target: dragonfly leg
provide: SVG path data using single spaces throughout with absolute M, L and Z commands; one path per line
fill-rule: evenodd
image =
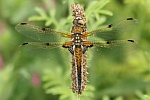
M 82 53 L 84 54 L 88 49 L 88 47 L 84 46 L 83 47 Z
M 73 56 L 74 52 L 74 51 L 72 46 L 68 48 L 68 49 Z

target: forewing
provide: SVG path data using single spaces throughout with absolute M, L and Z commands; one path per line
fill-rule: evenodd
M 62 32 L 54 30 L 55 29 L 48 28 L 44 28 L 34 25 L 27 23 L 22 23 L 17 25 L 15 26 L 17 27 L 15 27 L 18 32 L 26 36 L 27 37 L 28 37 L 35 40 L 49 42 L 47 41 L 52 41 L 54 40 L 55 42 L 55 37 L 57 41 L 58 40 L 61 40 L 59 39 L 58 39 L 57 38 L 65 37 L 69 38 L 70 36 L 70 34 L 66 32 Z
M 116 37 L 128 32 L 134 28 L 138 21 L 137 19 L 132 18 L 129 18 L 122 20 L 116 23 L 112 24 L 109 25 L 95 30 L 88 32 L 86 33 L 90 36 L 91 35 L 95 35 L 99 37 L 104 39 L 105 40 L 112 40 L 116 38 Z

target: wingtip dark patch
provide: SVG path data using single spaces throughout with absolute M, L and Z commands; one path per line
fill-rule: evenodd
M 24 22 L 20 23 L 20 25 L 26 25 L 27 23 L 28 22 Z
M 130 42 L 136 42 L 133 40 L 127 40 Z
M 133 20 L 133 18 L 127 18 L 127 20 Z
M 25 45 L 29 44 L 27 43 L 23 43 L 22 46 Z

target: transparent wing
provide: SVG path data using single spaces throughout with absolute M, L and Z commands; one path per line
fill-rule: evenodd
M 64 37 L 68 37 L 69 39 L 70 35 L 70 34 L 66 32 L 62 32 L 54 30 L 55 29 L 48 28 L 44 28 L 37 26 L 27 23 L 23 23 L 16 25 L 16 27 L 15 27 L 18 32 L 26 36 L 27 37 L 28 37 L 35 40 L 42 41 L 50 41 L 55 40 L 53 39 L 57 36 L 56 35 L 60 36 L 59 35 Z
M 94 45 L 93 46 L 101 47 L 106 48 L 110 48 L 114 46 L 124 45 L 128 46 L 128 44 L 132 44 L 135 45 L 135 41 L 133 40 L 116 40 L 112 41 L 108 41 L 96 42 L 88 42 Z
M 93 44 L 93 48 L 90 48 L 89 47 L 89 51 L 91 50 L 94 56 L 97 58 L 96 56 L 98 56 L 98 60 L 99 59 L 102 57 L 109 57 L 109 58 L 113 57 L 111 58 L 116 57 L 121 57 L 121 59 L 125 57 L 126 56 L 122 56 L 125 54 L 125 55 L 131 52 L 132 52 L 138 48 L 138 44 L 133 40 L 113 40 L 115 41 L 110 41 L 94 42 L 90 42 L 88 43 Z
M 44 59 L 49 59 L 51 61 L 57 61 L 57 59 L 59 59 L 63 58 L 63 55 L 65 58 L 65 55 L 69 55 L 69 51 L 65 48 L 62 47 L 63 44 L 65 44 L 65 42 L 53 42 L 47 43 L 49 42 L 44 43 L 38 42 L 26 42 L 19 46 L 19 51 L 23 54 L 27 55 L 28 56 L 38 57 Z
M 118 36 L 127 32 L 128 32 L 134 28 L 138 21 L 137 19 L 132 18 L 128 18 L 123 20 L 122 20 L 116 23 L 112 24 L 109 25 L 95 30 L 88 32 L 87 31 L 88 36 L 90 36 L 94 34 L 101 38 L 103 38 L 105 40 L 112 40 L 116 38 Z

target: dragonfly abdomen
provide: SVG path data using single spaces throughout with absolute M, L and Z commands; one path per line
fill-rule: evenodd
M 73 82 L 72 83 L 72 91 L 75 93 L 81 94 L 83 90 L 84 91 L 85 90 L 85 86 L 87 81 L 87 68 L 86 61 L 87 57 L 86 52 L 84 55 L 82 52 L 82 48 L 76 48 L 75 46 L 74 50 L 74 54 L 72 58 L 72 72 L 71 77 Z

